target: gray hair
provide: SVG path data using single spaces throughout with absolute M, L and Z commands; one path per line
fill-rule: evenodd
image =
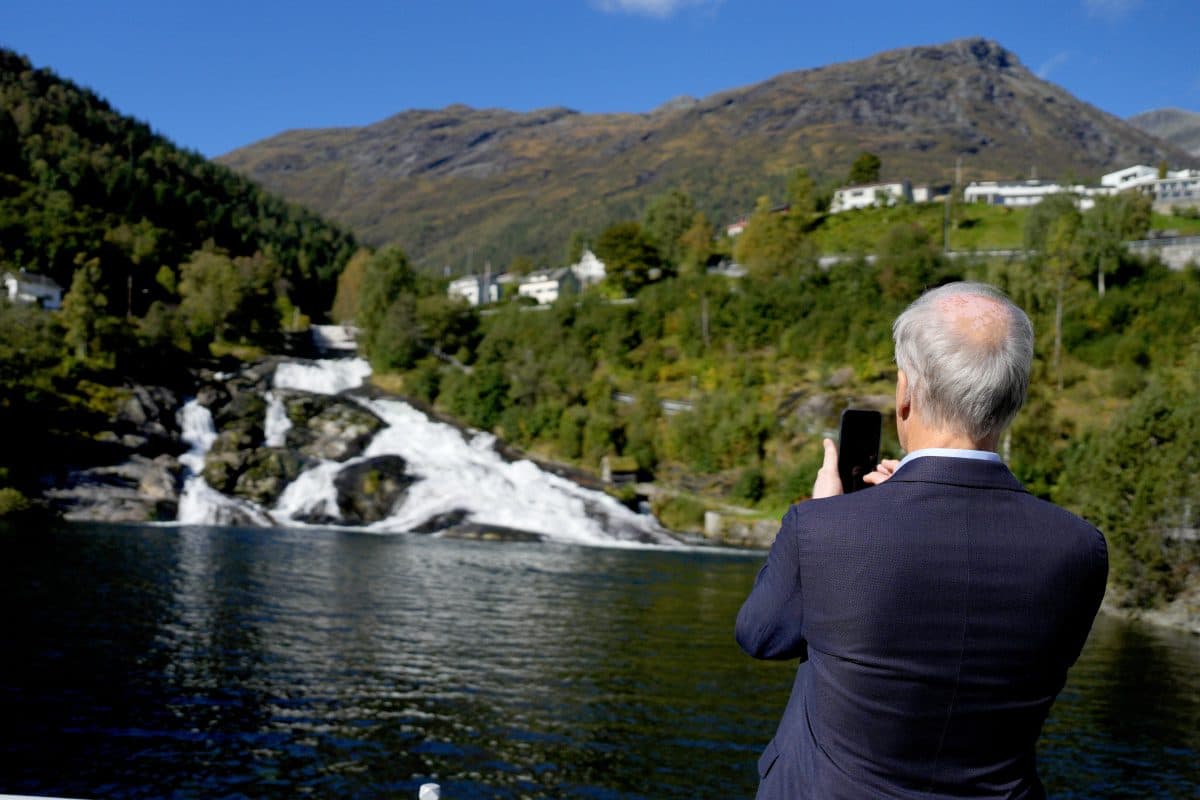
M 924 420 L 932 425 L 961 432 L 978 442 L 1003 431 L 1021 408 L 1028 389 L 1033 353 L 1033 330 L 1028 316 L 995 287 L 980 283 L 958 282 L 927 291 L 911 304 L 893 323 L 896 365 L 907 375 L 910 392 Z M 1001 336 L 985 340 L 972 339 L 954 325 L 945 309 L 946 301 L 956 297 L 984 298 L 993 301 L 1004 316 L 1006 327 Z

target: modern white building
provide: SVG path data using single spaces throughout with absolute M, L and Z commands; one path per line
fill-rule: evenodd
M 1036 205 L 1050 195 L 1067 193 L 1075 196 L 1076 204 L 1081 210 L 1088 210 L 1095 205 L 1095 197 L 1116 193 L 1117 189 L 1105 186 L 1097 187 L 1089 187 L 1081 185 L 1065 185 L 1054 182 L 1035 180 L 1024 181 L 982 181 L 970 183 L 965 189 L 963 198 L 965 203 L 982 203 L 1021 208 Z
M 518 290 L 518 295 L 535 299 L 538 304 L 551 304 L 563 293 L 572 290 L 578 291 L 580 283 L 571 268 L 564 267 L 559 269 L 537 271 L 530 274 L 519 283 Z
M 1070 188 L 1054 182 L 1035 180 L 1023 181 L 985 181 L 971 182 L 964 190 L 964 203 L 982 203 L 1015 207 L 1026 207 L 1038 204 L 1047 196 L 1071 191 Z
M 4 276 L 4 284 L 7 296 L 10 302 L 36 304 L 43 308 L 53 310 L 61 308 L 63 289 L 58 283 L 49 277 L 27 272 L 23 269 L 18 272 L 7 272 Z
M 1151 197 L 1156 208 L 1176 206 L 1200 206 L 1200 170 L 1183 170 L 1167 171 L 1164 178 L 1159 178 L 1159 169 L 1145 165 L 1135 165 L 1102 175 L 1099 186 L 1064 185 L 1053 182 L 1033 180 L 1021 181 L 983 181 L 970 183 L 964 191 L 964 201 L 968 203 L 976 202 L 1015 207 L 1026 207 L 1035 205 L 1051 194 L 1070 193 L 1076 196 L 1079 208 L 1084 211 L 1094 206 L 1096 197 L 1132 190 L 1144 192 Z
M 856 209 L 875 207 L 891 206 L 901 202 L 913 202 L 913 195 L 911 184 L 907 181 L 876 183 L 843 187 L 835 191 L 829 210 L 830 214 Z
M 1155 168 L 1144 165 L 1136 165 L 1106 174 L 1101 177 L 1101 185 L 1120 190 L 1135 187 L 1157 179 L 1158 172 Z
M 578 263 L 571 265 L 570 270 L 583 288 L 597 284 L 603 281 L 606 276 L 606 269 L 604 263 L 596 257 L 590 249 L 585 249 Z
M 484 276 L 470 275 L 453 280 L 448 287 L 448 296 L 452 298 L 459 297 L 465 300 L 471 306 L 497 302 L 500 295 L 500 288 L 495 277 L 489 274 Z
M 1200 207 L 1200 170 L 1180 170 L 1173 173 L 1169 172 L 1166 178 L 1156 180 L 1142 190 L 1151 192 L 1155 207 Z

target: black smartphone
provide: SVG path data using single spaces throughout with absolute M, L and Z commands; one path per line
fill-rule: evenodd
M 878 463 L 881 437 L 882 415 L 879 411 L 863 409 L 845 409 L 841 416 L 838 449 L 838 468 L 845 494 L 868 487 L 862 477 L 873 471 Z

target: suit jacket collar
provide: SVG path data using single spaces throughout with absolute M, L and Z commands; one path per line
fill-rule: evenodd
M 887 482 L 922 482 L 939 483 L 980 488 L 1001 489 L 1025 492 L 1024 488 L 1003 463 L 992 461 L 947 457 L 926 456 L 904 464 Z

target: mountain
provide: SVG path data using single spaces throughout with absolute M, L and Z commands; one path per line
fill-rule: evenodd
M 1129 118 L 1128 122 L 1138 128 L 1152 135 L 1169 142 L 1188 152 L 1195 157 L 1200 158 L 1200 113 L 1176 109 L 1161 109 L 1142 113 Z
M 574 229 L 595 235 L 610 222 L 639 215 L 651 197 L 676 187 L 689 192 L 717 224 L 753 207 L 756 196 L 769 193 L 780 199 L 788 172 L 800 165 L 825 182 L 839 181 L 863 149 L 881 156 L 883 178 L 908 178 L 916 182 L 949 182 L 961 157 L 963 180 L 1025 176 L 1092 176 L 1133 163 L 1196 163 L 1185 153 L 1035 77 L 1009 50 L 983 38 L 889 51 L 860 61 L 795 72 L 698 100 L 680 97 L 646 114 L 582 114 L 560 107 L 525 113 L 454 105 L 441 110 L 412 110 L 364 127 L 290 131 L 234 151 L 217 159 L 270 189 L 344 223 L 369 243 L 397 242 L 425 267 L 481 265 L 485 257 L 499 265 L 518 253 L 555 263 Z

